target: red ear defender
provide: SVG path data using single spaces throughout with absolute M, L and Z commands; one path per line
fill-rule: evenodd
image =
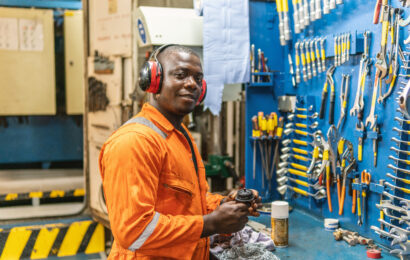
M 196 105 L 198 105 L 205 99 L 207 91 L 207 85 L 205 80 L 203 78 L 201 88 L 201 93 L 198 100 Z
M 150 83 L 149 87 L 146 91 L 154 94 L 159 93 L 159 89 L 161 80 L 162 72 L 161 66 L 158 62 L 154 61 L 148 61 L 148 62 L 150 66 L 150 74 L 151 78 L 150 79 Z

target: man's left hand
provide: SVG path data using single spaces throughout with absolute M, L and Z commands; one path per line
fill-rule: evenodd
M 255 216 L 257 217 L 261 214 L 256 210 L 262 207 L 262 203 L 261 198 L 259 195 L 258 191 L 253 189 L 249 189 L 253 192 L 254 196 L 254 199 L 251 204 L 251 207 L 249 207 L 249 213 L 251 216 Z M 221 205 L 222 204 L 229 201 L 234 201 L 237 194 L 238 190 L 232 190 L 228 195 L 228 196 L 221 201 Z

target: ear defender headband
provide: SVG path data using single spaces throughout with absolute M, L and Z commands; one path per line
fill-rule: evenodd
M 157 57 L 162 51 L 168 47 L 173 46 L 178 46 L 175 44 L 167 44 L 161 46 L 154 51 L 149 58 L 147 62 L 143 66 L 140 71 L 139 85 L 142 90 L 147 92 L 156 94 L 160 92 L 161 90 L 163 78 L 163 70 L 161 65 L 157 58 Z M 198 106 L 205 98 L 207 90 L 207 86 L 205 81 L 203 78 L 201 86 L 201 93 L 197 103 Z

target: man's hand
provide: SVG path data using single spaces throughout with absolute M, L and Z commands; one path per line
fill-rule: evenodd
M 224 203 L 211 213 L 207 215 L 203 216 L 204 225 L 201 237 L 206 237 L 217 233 L 224 234 L 229 233 L 233 233 L 239 231 L 244 227 L 248 220 L 248 215 L 249 213 L 247 205 L 242 203 L 237 203 L 233 201 L 229 201 Z
M 256 216 L 257 218 L 260 214 L 261 213 L 257 212 L 257 209 L 262 208 L 262 203 L 261 198 L 256 190 L 252 189 L 250 189 L 253 193 L 255 198 L 252 202 L 251 207 L 249 207 L 249 214 L 252 216 Z M 235 198 L 238 190 L 234 190 L 230 192 L 227 197 L 222 200 L 221 204 L 225 203 L 229 201 L 235 201 Z

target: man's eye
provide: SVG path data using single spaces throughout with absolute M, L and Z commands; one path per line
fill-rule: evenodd
M 195 81 L 199 84 L 203 83 L 202 82 L 203 77 L 201 76 L 197 76 L 196 78 L 195 76 Z
M 183 79 L 185 77 L 185 73 L 177 73 L 175 74 L 176 78 L 181 79 Z

